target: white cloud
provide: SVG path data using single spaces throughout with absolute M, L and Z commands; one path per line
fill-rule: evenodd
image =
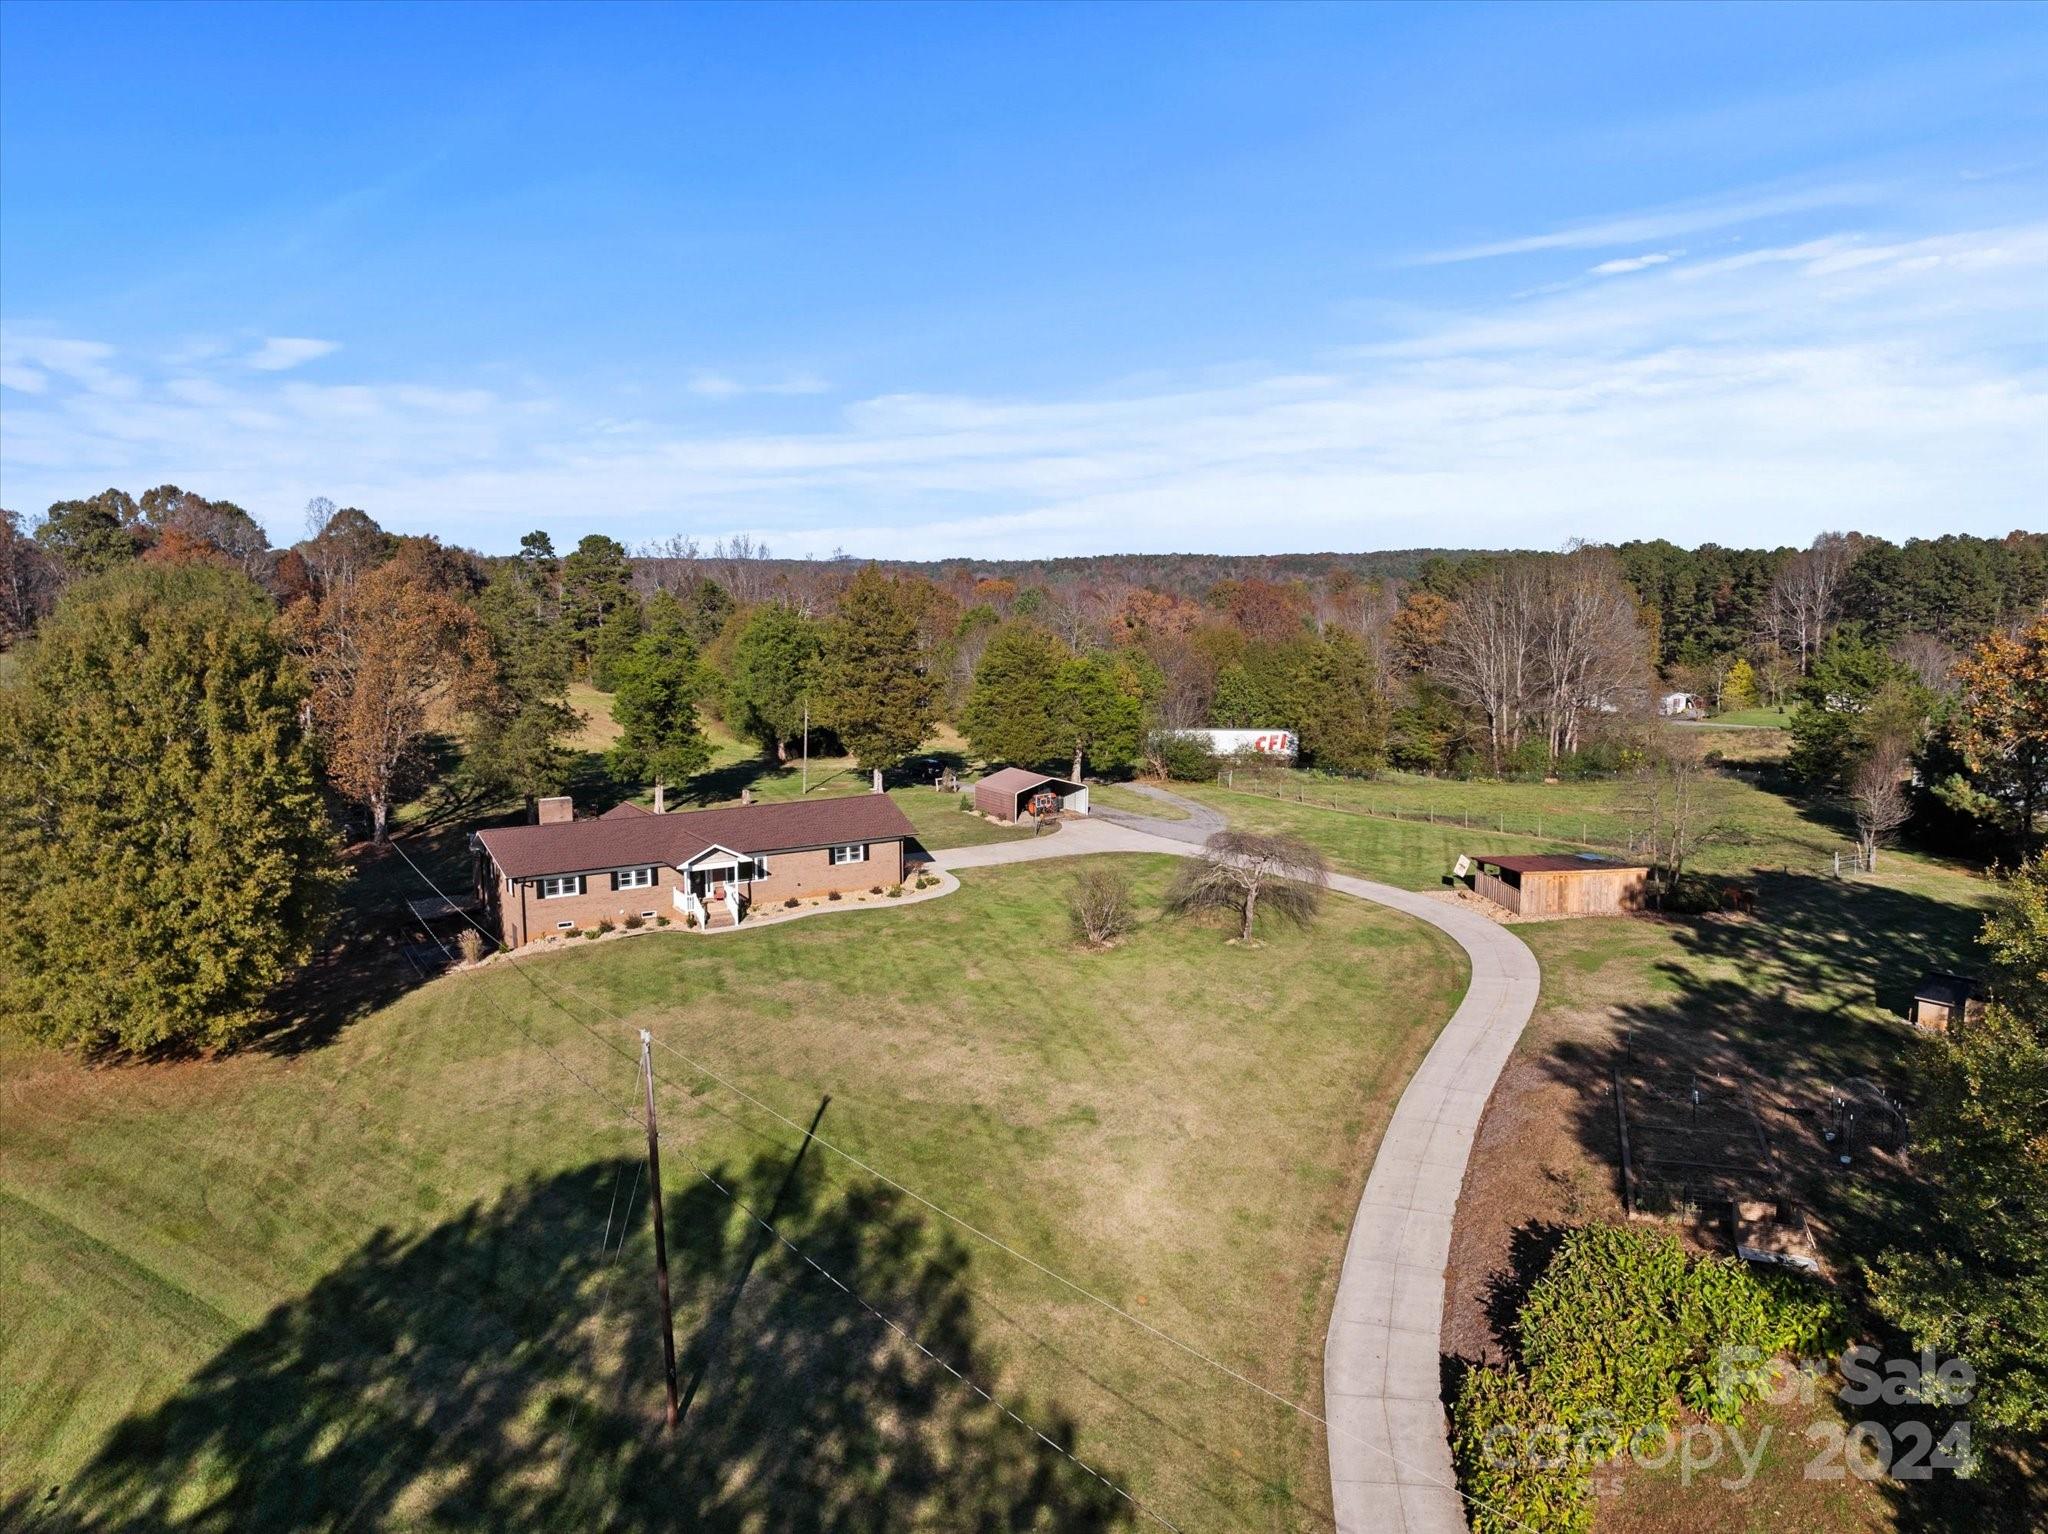
M 687 387 L 692 394 L 708 399 L 727 399 L 750 395 L 773 396 L 791 396 L 829 393 L 830 384 L 811 373 L 799 373 L 772 380 L 747 382 L 722 372 L 702 370 L 692 375 Z
M 296 535 L 299 507 L 314 493 L 365 506 L 389 525 L 503 550 L 534 525 L 570 536 L 601 528 L 629 541 L 671 531 L 756 533 L 780 550 L 929 556 L 1132 550 L 1555 545 L 1569 536 L 1799 544 L 1823 527 L 1850 526 L 1891 536 L 2040 525 L 2040 485 L 2048 482 L 2048 369 L 2018 338 L 2040 335 L 2038 295 L 2048 281 L 2048 223 L 1889 241 L 1847 233 L 1720 258 L 1643 264 L 1631 282 L 1580 282 L 1565 291 L 1409 318 L 1400 333 L 1352 352 L 1061 398 L 1010 399 L 905 390 L 854 402 L 817 430 L 710 430 L 651 378 L 627 417 L 614 406 L 430 380 L 317 382 L 256 376 L 228 361 L 173 370 L 130 361 L 93 342 L 9 346 L 8 362 L 47 375 L 45 392 L 13 401 L 0 425 L 0 471 L 8 503 L 27 509 L 92 486 L 174 481 L 251 506 L 280 537 Z
M 1446 264 L 1557 250 L 1586 249 L 1644 243 L 1727 228 L 1785 215 L 1873 203 L 1879 199 L 1882 189 L 1862 184 L 1841 184 L 1673 206 L 1578 223 L 1558 230 L 1454 248 L 1421 256 L 1419 264 Z
M 339 348 L 339 343 L 320 339 L 291 337 L 269 337 L 244 360 L 251 369 L 268 372 L 289 370 L 331 354 Z
M 1650 252 L 1635 256 L 1615 259 L 1600 263 L 1589 269 L 1591 275 L 1606 276 L 1626 274 L 1669 263 L 1685 254 L 1683 249 L 1660 252 Z
M 127 397 L 135 391 L 135 380 L 110 365 L 116 349 L 105 343 L 81 339 L 0 331 L 0 371 L 5 371 L 7 386 L 29 394 L 42 394 L 54 378 L 112 397 Z

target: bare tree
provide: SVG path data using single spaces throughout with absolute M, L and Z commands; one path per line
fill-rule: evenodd
M 1435 663 L 1440 678 L 1486 721 L 1492 770 L 1497 773 L 1531 727 L 1541 731 L 1550 763 L 1581 748 L 1589 721 L 1635 715 L 1646 708 L 1649 692 L 1649 638 L 1611 550 L 1578 545 L 1562 555 L 1514 559 L 1492 570 L 1465 593 L 1448 615 Z
M 1804 676 L 1835 617 L 1844 580 L 1858 550 L 1852 536 L 1831 532 L 1818 535 L 1808 549 L 1792 556 L 1780 570 L 1767 597 L 1763 617 L 1766 637 L 1797 657 L 1799 673 Z
M 755 603 L 765 595 L 770 576 L 766 562 L 771 558 L 770 547 L 746 534 L 740 533 L 715 541 L 709 557 L 717 565 L 721 582 L 737 603 L 743 606 Z
M 1916 633 L 1902 636 L 1889 648 L 1892 657 L 1913 671 L 1921 684 L 1937 695 L 1951 695 L 1956 691 L 1954 675 L 1958 657 L 1950 647 L 1933 635 Z
M 679 533 L 647 541 L 636 552 L 636 557 L 647 582 L 655 590 L 663 590 L 680 597 L 694 590 L 702 576 L 700 547 L 694 538 Z
M 1648 697 L 1648 636 L 1616 560 L 1609 550 L 1582 545 L 1539 566 L 1531 611 L 1536 682 L 1551 764 L 1579 749 L 1588 719 L 1640 712 Z
M 1327 862 L 1317 849 L 1295 837 L 1226 830 L 1207 838 L 1202 856 L 1184 866 L 1169 892 L 1166 907 L 1177 915 L 1213 910 L 1229 911 L 1239 917 L 1239 941 L 1250 942 L 1260 902 L 1286 920 L 1305 928 L 1319 911 L 1330 878 Z
M 1753 668 L 1764 699 L 1772 709 L 1782 708 L 1785 699 L 1791 695 L 1798 681 L 1797 662 L 1772 642 L 1761 654 Z
M 1536 583 L 1530 562 L 1517 560 L 1492 570 L 1465 593 L 1448 617 L 1437 661 L 1442 680 L 1485 720 L 1491 769 L 1498 774 L 1505 756 L 1519 744 L 1524 718 L 1532 694 L 1535 668 L 1532 635 Z
M 1069 916 L 1075 938 L 1093 948 L 1108 948 L 1136 926 L 1136 916 L 1130 879 L 1122 870 L 1112 867 L 1085 867 L 1075 876 L 1068 897 Z
M 1711 812 L 1706 787 L 1711 772 L 1696 741 L 1666 741 L 1659 744 L 1650 760 L 1638 772 L 1631 792 L 1621 808 L 1636 827 L 1635 846 L 1659 870 L 1662 886 L 1668 890 L 1681 880 L 1687 861 L 1711 835 L 1708 818 Z
M 1894 742 L 1882 742 L 1866 753 L 1850 775 L 1849 798 L 1855 819 L 1858 844 L 1865 869 L 1875 873 L 1879 848 L 1890 843 L 1898 830 L 1911 818 L 1912 808 L 1905 784 L 1910 762 L 1906 751 Z

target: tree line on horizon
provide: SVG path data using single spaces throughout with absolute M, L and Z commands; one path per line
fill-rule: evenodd
M 277 550 L 242 509 L 169 486 L 57 504 L 32 530 L 0 517 L 0 638 L 11 648 L 0 765 L 8 892 L 22 916 L 1 936 L 78 1042 L 231 1035 L 260 1013 L 262 992 L 304 959 L 348 836 L 383 841 L 399 808 L 450 774 L 472 804 L 532 804 L 583 769 L 572 683 L 604 692 L 620 732 L 603 765 L 625 787 L 684 784 L 710 762 L 707 720 L 787 761 L 808 721 L 815 750 L 843 752 L 876 775 L 901 769 L 948 722 L 984 761 L 1083 774 L 1207 778 L 1219 764 L 1179 731 L 1205 726 L 1291 729 L 1308 768 L 1362 776 L 1390 769 L 1492 777 L 1640 776 L 1660 827 L 1698 769 L 1673 731 L 1652 729 L 1657 692 L 1676 685 L 1726 707 L 1787 706 L 1798 782 L 1849 804 L 1871 855 L 1911 822 L 1960 846 L 2028 853 L 2048 783 L 2048 539 L 2035 534 L 1890 543 L 1830 533 L 1802 551 L 1683 550 L 1667 543 L 1576 546 L 1557 554 L 1422 555 L 1407 576 L 1363 577 L 1343 558 L 1288 579 L 1232 572 L 1184 593 L 1133 582 L 1143 560 L 1083 562 L 1034 584 L 963 562 L 928 572 L 849 560 L 777 561 L 752 540 L 672 541 L 635 552 L 599 533 L 562 553 L 543 530 L 496 558 L 384 529 L 363 510 L 314 502 L 304 539 Z M 134 995 L 151 966 L 110 962 L 122 945 L 152 941 L 187 956 L 182 988 Z M 217 894 L 253 866 L 275 880 L 262 900 Z M 240 957 L 228 967 L 194 958 L 210 925 Z M 135 882 L 135 867 L 200 869 L 202 877 Z M 1684 866 L 1685 832 L 1654 849 L 1675 876 Z M 120 937 L 75 912 L 127 910 Z

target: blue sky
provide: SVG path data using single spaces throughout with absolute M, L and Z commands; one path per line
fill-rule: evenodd
M 531 526 L 641 538 L 751 532 L 781 553 L 915 555 L 1560 544 L 1573 536 L 1778 544 L 1844 526 L 1898 537 L 2048 524 L 2048 7 L 1986 7 L 447 7 L 63 6 L 12 2 L 0 24 L 0 502 L 32 515 L 59 497 L 168 481 L 245 504 L 280 538 L 297 537 L 309 496 L 363 505 L 388 525 L 503 551 Z

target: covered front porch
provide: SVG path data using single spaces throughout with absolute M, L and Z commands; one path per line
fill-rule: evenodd
M 751 899 L 751 886 L 761 872 L 761 859 L 723 847 L 710 847 L 681 866 L 682 881 L 673 891 L 674 904 L 687 921 L 693 917 L 697 926 L 708 928 L 739 925 L 745 918 Z

